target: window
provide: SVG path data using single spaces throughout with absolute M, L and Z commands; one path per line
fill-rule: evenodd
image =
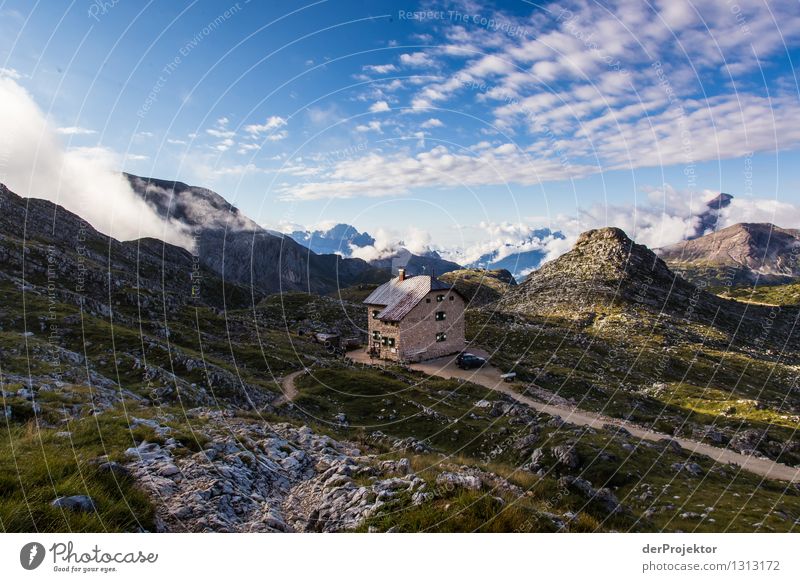
M 373 339 L 376 340 L 380 340 L 381 336 L 381 334 L 380 332 L 376 330 L 377 331 L 373 331 L 372 336 Z
M 447 334 L 443 332 L 441 332 L 436 334 L 436 342 L 443 342 L 447 340 Z
M 372 318 L 374 319 L 378 319 L 379 311 L 380 310 L 373 310 L 372 313 Z
M 438 303 L 439 302 L 443 302 L 445 296 L 443 295 L 437 295 L 436 299 Z
M 454 301 L 454 295 L 450 295 L 452 296 L 449 296 L 449 300 L 452 301 Z
M 435 313 L 435 320 L 438 321 L 444 321 L 446 318 L 446 313 L 443 311 L 439 311 Z
M 395 338 L 387 337 L 383 337 L 382 339 L 382 343 L 384 346 L 391 347 L 395 347 Z
M 427 304 L 431 303 L 431 299 L 430 298 L 426 298 L 426 303 L 429 303 Z

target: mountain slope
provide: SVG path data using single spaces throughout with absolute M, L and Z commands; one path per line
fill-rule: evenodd
M 287 236 L 278 236 L 262 228 L 217 194 L 207 189 L 189 186 L 183 183 L 126 175 L 135 191 L 161 216 L 182 222 L 192 234 L 195 240 L 200 261 L 224 279 L 266 293 L 294 290 L 325 294 L 341 287 L 384 281 L 389 277 L 388 273 L 359 259 L 347 259 L 334 255 L 319 255 L 299 244 Z
M 695 239 L 685 241 L 657 250 L 658 254 L 677 272 L 689 280 L 697 282 L 703 282 L 711 286 L 755 284 L 773 284 L 788 283 L 800 276 L 800 230 L 780 228 L 768 223 L 740 223 Z
M 467 300 L 470 307 L 477 307 L 487 305 L 503 297 L 512 287 L 517 285 L 516 281 L 508 270 L 497 270 L 463 269 L 449 272 L 438 278 L 455 287 Z
M 381 269 L 390 270 L 395 274 L 398 268 L 405 268 L 408 274 L 413 275 L 420 275 L 424 274 L 437 276 L 463 268 L 459 264 L 444 259 L 435 251 L 430 251 L 419 256 L 404 248 L 400 248 L 397 253 L 391 256 L 370 261 L 370 264 Z
M 220 308 L 227 303 L 234 306 L 245 305 L 252 300 L 249 292 L 232 284 L 226 286 L 210 271 L 197 263 L 188 251 L 155 239 L 144 239 L 121 242 L 97 231 L 80 217 L 49 201 L 20 197 L 0 184 L 1 211 L 0 216 L 0 262 L 4 267 L 0 273 L 0 278 L 17 285 L 30 283 L 51 288 L 55 299 L 71 303 L 80 302 L 88 313 L 109 314 L 114 305 L 126 304 L 137 306 L 138 312 L 129 315 L 158 317 L 189 304 Z M 228 300 L 223 300 L 223 287 Z

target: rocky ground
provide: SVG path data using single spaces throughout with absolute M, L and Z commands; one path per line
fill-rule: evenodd
M 330 532 L 357 529 L 388 503 L 403 498 L 410 507 L 433 500 L 439 489 L 502 492 L 524 498 L 526 492 L 497 475 L 471 467 L 445 464 L 432 484 L 415 473 L 408 458 L 391 459 L 361 452 L 354 444 L 317 434 L 306 426 L 245 420 L 217 411 L 198 409 L 188 412 L 188 417 L 204 427 L 194 435 L 202 449 L 189 455 L 178 453 L 186 450 L 185 444 L 171 436 L 172 429 L 153 420 L 147 421 L 134 419 L 134 423 L 145 422 L 165 439 L 164 443 L 144 442 L 125 451 L 127 462 L 118 469 L 131 473 L 156 501 L 156 527 L 158 531 L 277 532 Z M 392 447 L 399 450 L 416 447 L 407 439 L 393 439 Z

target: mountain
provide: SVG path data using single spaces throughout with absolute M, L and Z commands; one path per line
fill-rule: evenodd
M 768 309 L 720 298 L 705 291 L 672 272 L 665 262 L 650 249 L 631 240 L 621 229 L 612 227 L 587 231 L 580 235 L 573 249 L 532 273 L 526 281 L 506 294 L 500 301 L 502 310 L 512 313 L 560 318 L 577 322 L 582 325 L 619 324 L 623 333 L 630 334 L 638 333 L 636 326 L 656 322 L 660 325 L 668 321 L 672 332 L 686 334 L 694 323 L 709 326 L 744 341 L 763 331 L 763 321 L 773 319 L 775 336 L 788 331 L 789 320 L 770 317 Z
M 739 223 L 695 239 L 685 241 L 656 250 L 660 257 L 669 264 L 671 268 L 688 280 L 712 286 L 724 286 L 789 283 L 800 277 L 800 230 L 780 228 L 768 223 Z
M 508 270 L 463 269 L 449 272 L 439 277 L 440 280 L 454 286 L 457 291 L 468 300 L 469 307 L 478 307 L 490 304 L 501 298 L 508 290 L 517 285 L 516 281 Z
M 340 254 L 346 257 L 351 256 L 351 245 L 359 248 L 374 245 L 376 240 L 366 232 L 361 233 L 353 226 L 345 224 L 338 224 L 327 230 L 303 231 L 295 231 L 287 235 L 295 241 L 318 254 Z
M 509 270 L 515 278 L 522 279 L 529 273 L 541 265 L 547 254 L 546 245 L 548 241 L 555 239 L 566 239 L 562 232 L 545 228 L 532 231 L 529 235 L 514 243 L 507 243 L 501 248 L 485 254 L 478 259 L 469 263 L 467 267 L 492 270 Z
M 151 238 L 121 242 L 97 231 L 82 218 L 49 201 L 18 196 L 0 183 L 0 195 L 3 211 L 0 215 L 0 278 L 17 286 L 38 285 L 52 288 L 53 300 L 80 305 L 89 314 L 110 314 L 117 305 L 128 305 L 128 310 L 118 311 L 116 318 L 159 317 L 188 305 L 204 305 L 220 309 L 227 305 L 236 307 L 245 305 L 253 299 L 249 291 L 232 284 L 225 285 L 207 268 L 197 264 L 191 253 L 179 247 Z
M 319 253 L 334 253 L 346 257 L 352 257 L 354 249 L 361 249 L 375 245 L 376 240 L 366 232 L 359 232 L 355 227 L 345 224 L 338 224 L 327 230 L 305 231 L 295 231 L 287 235 L 295 241 L 313 251 Z M 462 268 L 459 264 L 443 259 L 437 251 L 429 250 L 420 254 L 411 253 L 400 241 L 392 253 L 382 253 L 381 258 L 368 260 L 369 264 L 375 267 L 396 273 L 398 268 L 405 268 L 410 275 L 432 273 L 441 274 Z
M 261 227 L 213 191 L 178 182 L 126 175 L 132 187 L 160 216 L 183 224 L 192 234 L 201 263 L 227 280 L 267 293 L 296 290 L 324 294 L 341 287 L 385 281 L 389 276 L 387 272 L 358 259 L 350 259 L 331 254 L 317 254 L 287 236 L 278 235 Z
M 444 259 L 435 251 L 429 251 L 421 255 L 417 255 L 404 248 L 400 248 L 396 253 L 391 256 L 370 261 L 370 264 L 381 269 L 390 270 L 395 274 L 399 268 L 405 268 L 408 274 L 413 275 L 420 275 L 425 274 L 438 276 L 453 271 L 463 268 L 458 264 Z

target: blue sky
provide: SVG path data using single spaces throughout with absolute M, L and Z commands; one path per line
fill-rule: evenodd
M 98 2 L 3 2 L 0 6 L 0 63 L 8 82 L 20 86 L 43 113 L 64 150 L 103 157 L 105 165 L 142 175 L 181 180 L 217 190 L 259 222 L 273 228 L 341 222 L 427 245 L 477 252 L 523 235 L 526 230 L 544 225 L 574 233 L 613 222 L 653 247 L 680 239 L 707 198 L 722 190 L 737 196 L 726 221 L 769 220 L 785 226 L 800 227 L 799 92 L 792 65 L 800 56 L 800 15 L 796 2 L 722 1 L 641 1 L 536 3 L 332 1 L 324 2 Z

